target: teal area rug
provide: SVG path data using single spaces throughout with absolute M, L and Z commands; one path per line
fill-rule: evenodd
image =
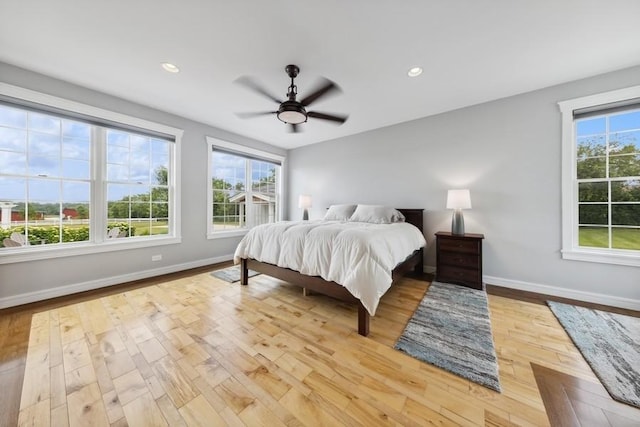
M 215 277 L 231 283 L 235 282 L 240 281 L 240 265 L 234 265 L 234 266 L 211 272 L 211 275 Z M 249 269 L 249 278 L 257 275 L 261 273 Z
M 638 318 L 555 302 L 547 301 L 548 305 L 594 372 L 613 399 L 633 406 L 640 407 L 640 319 Z
M 433 281 L 395 346 L 398 349 L 418 359 L 434 365 L 479 384 L 500 392 L 497 360 L 492 337 L 486 292 L 461 286 L 437 282 Z

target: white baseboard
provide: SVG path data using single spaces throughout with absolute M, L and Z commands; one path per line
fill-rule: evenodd
M 619 297 L 602 294 L 569 289 L 552 286 L 502 278 L 491 276 L 483 276 L 483 281 L 487 284 L 514 289 L 561 297 L 566 298 L 616 307 L 632 310 L 640 311 L 640 300 Z
M 183 263 L 121 275 L 108 277 L 95 280 L 26 293 L 0 298 L 0 309 L 6 308 L 76 293 L 148 278 L 204 266 L 232 260 L 234 255 L 230 254 L 228 255 Z

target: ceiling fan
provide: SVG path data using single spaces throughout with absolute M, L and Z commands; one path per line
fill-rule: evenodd
M 297 87 L 294 82 L 300 70 L 298 66 L 289 64 L 285 67 L 285 71 L 291 79 L 291 83 L 288 89 L 287 96 L 287 100 L 282 101 L 271 94 L 257 83 L 248 77 L 241 77 L 235 81 L 253 90 L 279 104 L 278 111 L 248 112 L 250 113 L 235 113 L 242 118 L 251 118 L 266 115 L 275 114 L 279 120 L 291 126 L 291 131 L 295 133 L 300 131 L 299 124 L 307 122 L 308 118 L 312 118 L 332 121 L 341 124 L 347 120 L 348 115 L 338 115 L 306 110 L 308 106 L 322 97 L 332 92 L 341 92 L 340 88 L 333 82 L 325 78 L 323 78 L 318 88 L 309 95 L 299 101 L 296 99 L 297 93 Z

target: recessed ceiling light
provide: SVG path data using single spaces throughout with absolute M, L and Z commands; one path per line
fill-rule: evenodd
M 415 77 L 420 75 L 421 73 L 422 75 L 423 69 L 420 67 L 413 67 L 408 70 L 407 75 L 410 77 Z
M 164 70 L 165 70 L 172 73 L 177 73 L 180 71 L 179 67 L 173 64 L 168 62 L 165 62 L 161 64 Z

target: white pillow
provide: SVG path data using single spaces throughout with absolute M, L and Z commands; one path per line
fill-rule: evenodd
M 336 221 L 348 221 L 352 215 L 356 208 L 356 205 L 346 204 L 342 204 L 338 205 L 331 205 L 327 211 L 323 219 L 329 221 L 331 220 Z
M 349 221 L 356 222 L 363 222 L 379 224 L 389 224 L 399 222 L 404 222 L 405 218 L 403 214 L 394 208 L 380 205 L 365 205 L 359 204 Z

